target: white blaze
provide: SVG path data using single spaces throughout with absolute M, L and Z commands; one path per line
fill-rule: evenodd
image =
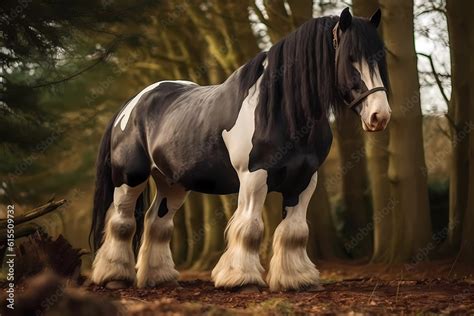
M 361 102 L 360 106 L 361 108 L 360 115 L 363 122 L 364 131 L 371 127 L 370 120 L 373 113 L 377 113 L 377 117 L 381 119 L 385 119 L 387 124 L 390 118 L 391 110 L 388 101 L 386 91 L 377 91 L 370 94 Z M 373 75 L 371 75 L 367 61 L 364 60 L 360 63 L 354 63 L 354 67 L 359 71 L 362 80 L 365 84 L 368 90 L 379 87 L 384 87 L 377 64 L 376 66 Z

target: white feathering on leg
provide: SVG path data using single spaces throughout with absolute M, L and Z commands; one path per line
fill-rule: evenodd
M 146 182 L 135 187 L 131 187 L 125 184 L 115 189 L 113 206 L 107 210 L 104 240 L 94 259 L 91 278 L 94 283 L 101 284 L 114 280 L 127 281 L 131 283 L 135 282 L 135 271 L 134 266 L 135 260 L 132 248 L 132 239 L 135 232 L 136 225 L 134 216 L 136 201 L 145 188 Z
M 174 225 L 173 218 L 176 212 L 182 205 L 187 194 L 183 188 L 169 186 L 163 181 L 157 178 L 157 194 L 150 208 L 145 215 L 144 228 L 141 245 L 137 261 L 137 285 L 139 288 L 148 287 L 154 287 L 164 283 L 177 280 L 179 273 L 175 268 L 170 247 L 170 242 L 172 237 Z M 166 205 L 168 212 L 162 217 L 158 216 L 158 210 L 164 198 L 167 199 Z
M 312 178 L 307 188 L 300 194 L 298 204 L 293 207 L 287 207 L 287 216 L 278 226 L 274 233 L 273 246 L 273 255 L 270 264 L 269 272 L 267 276 L 267 282 L 271 291 L 298 289 L 319 285 L 319 272 L 309 258 L 307 254 L 306 247 L 309 231 L 308 225 L 306 221 L 306 213 L 308 205 L 317 183 L 317 173 L 315 173 Z

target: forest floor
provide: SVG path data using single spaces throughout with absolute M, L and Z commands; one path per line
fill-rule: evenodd
M 215 289 L 210 279 L 209 273 L 200 273 L 182 272 L 179 288 L 108 290 L 98 286 L 91 285 L 86 290 L 97 295 L 108 297 L 121 304 L 129 315 L 159 315 L 163 314 L 184 315 L 209 314 L 214 315 L 268 314 L 277 315 L 286 315 L 307 313 L 318 314 L 403 314 L 433 313 L 438 314 L 474 314 L 474 279 L 473 268 L 452 262 L 421 263 L 388 268 L 375 265 L 351 265 L 344 263 L 336 263 L 322 262 L 318 263 L 324 290 L 317 292 L 286 292 L 272 293 L 265 289 L 255 293 L 241 293 L 229 290 Z

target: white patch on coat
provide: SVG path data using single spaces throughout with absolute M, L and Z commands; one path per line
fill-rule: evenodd
M 360 114 L 362 120 L 364 130 L 371 128 L 370 123 L 370 118 L 373 113 L 378 113 L 378 118 L 386 120 L 385 127 L 390 119 L 391 110 L 388 101 L 386 91 L 377 91 L 370 94 L 361 102 L 360 107 L 361 107 Z M 365 84 L 368 90 L 378 87 L 384 87 L 377 64 L 375 68 L 373 75 L 370 74 L 370 70 L 367 61 L 364 60 L 360 63 L 354 63 L 354 66 L 360 74 L 362 80 Z
M 259 257 L 259 246 L 263 233 L 262 209 L 268 189 L 266 184 L 267 172 L 263 169 L 250 172 L 248 168 L 249 164 L 249 156 L 253 146 L 252 139 L 255 129 L 255 111 L 258 101 L 260 78 L 249 90 L 249 94 L 244 100 L 235 124 L 230 131 L 222 131 L 222 136 L 229 154 L 231 162 L 239 177 L 240 185 L 238 200 L 238 207 L 228 224 L 226 229 L 227 249 L 211 273 L 216 287 L 234 287 L 249 284 L 265 286 L 262 276 L 263 269 Z
M 139 93 L 131 100 L 127 103 L 125 107 L 122 111 L 117 117 L 114 123 L 114 127 L 116 127 L 120 121 L 121 130 L 124 131 L 129 119 L 132 112 L 135 107 L 143 95 L 159 86 L 161 84 L 166 82 L 170 82 L 189 85 L 190 84 L 198 85 L 195 83 L 190 81 L 180 80 L 167 80 L 165 81 L 161 81 L 148 86 Z
M 147 182 L 145 182 L 135 187 L 131 187 L 125 184 L 114 189 L 113 205 L 107 212 L 104 239 L 103 243 L 96 255 L 93 264 L 91 279 L 95 284 L 103 284 L 109 281 L 128 281 L 132 283 L 135 281 L 135 260 L 132 248 L 132 241 L 136 226 L 135 218 L 134 216 L 137 199 L 144 190 Z
M 308 206 L 317 184 L 317 171 L 312 177 L 308 186 L 299 196 L 298 204 L 293 207 L 286 207 L 287 215 L 276 228 L 273 241 L 273 255 L 270 262 L 270 266 L 267 278 L 267 282 L 271 291 L 275 291 L 295 289 L 300 289 L 319 285 L 319 272 L 309 258 L 307 254 L 306 247 L 309 231 L 306 216 Z

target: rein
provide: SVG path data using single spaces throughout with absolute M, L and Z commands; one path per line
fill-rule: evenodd
M 347 102 L 343 99 L 345 104 L 346 103 L 349 107 L 351 109 L 352 109 L 361 102 L 367 97 L 371 94 L 379 91 L 383 91 L 386 93 L 387 91 L 385 87 L 381 86 L 382 87 L 376 87 L 366 91 L 363 93 L 359 95 L 351 102 Z M 333 46 L 336 51 L 336 55 L 337 55 L 337 51 L 339 47 L 339 40 L 338 36 L 339 28 L 339 23 L 338 21 L 332 31 L 333 37 Z

